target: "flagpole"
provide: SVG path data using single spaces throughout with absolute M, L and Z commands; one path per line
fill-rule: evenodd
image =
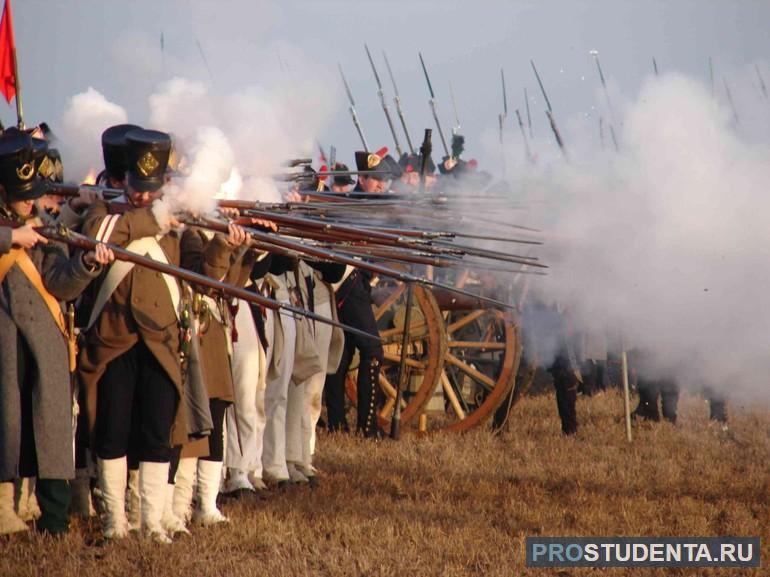
M 15 96 L 18 127 L 21 131 L 25 129 L 23 118 L 23 114 L 22 93 L 17 61 L 16 48 L 14 44 L 13 53 L 13 59 L 15 83 Z

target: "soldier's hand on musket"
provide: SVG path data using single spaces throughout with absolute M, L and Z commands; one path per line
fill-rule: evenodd
M 35 231 L 31 225 L 28 224 L 12 230 L 12 245 L 26 249 L 31 248 L 39 242 L 44 244 L 48 243 L 47 239 Z
M 230 223 L 228 226 L 228 235 L 227 239 L 230 244 L 237 247 L 242 245 L 249 241 L 250 237 L 243 227 L 234 223 Z
M 80 188 L 78 192 L 78 196 L 71 199 L 70 202 L 70 206 L 74 211 L 78 212 L 88 207 L 100 197 L 97 191 L 83 188 Z
M 286 201 L 289 202 L 299 203 L 303 203 L 307 202 L 308 198 L 309 197 L 301 195 L 297 190 L 292 189 L 285 194 Z
M 174 216 L 170 215 L 168 218 L 167 225 L 170 229 L 177 229 L 182 227 L 183 223 L 178 219 Z
M 278 232 L 278 225 L 273 221 L 265 219 L 259 218 L 249 217 L 248 221 L 250 226 L 255 226 L 263 228 L 268 231 Z M 240 222 L 244 222 L 243 220 Z
M 100 243 L 95 246 L 95 249 L 84 254 L 83 257 L 84 264 L 92 269 L 97 264 L 102 265 L 106 265 L 114 261 L 115 257 L 113 251 L 103 243 Z
M 231 207 L 219 207 L 218 210 L 222 216 L 231 219 L 236 219 L 240 217 L 240 212 L 237 208 Z

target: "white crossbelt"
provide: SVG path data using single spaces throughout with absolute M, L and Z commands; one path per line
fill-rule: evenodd
M 134 263 L 122 261 L 113 262 L 99 291 L 87 325 L 86 330 L 91 328 L 116 289 L 134 267 Z M 158 242 L 163 235 L 152 237 L 144 237 L 133 241 L 126 246 L 125 250 L 145 256 L 149 256 L 151 259 L 165 264 L 169 264 L 165 253 Z M 167 274 L 161 274 L 167 287 L 178 320 L 180 316 L 180 310 L 181 296 L 179 286 L 175 278 Z M 97 239 L 106 242 L 115 224 L 114 220 L 107 218 L 101 225 Z M 108 219 L 112 221 L 104 225 Z

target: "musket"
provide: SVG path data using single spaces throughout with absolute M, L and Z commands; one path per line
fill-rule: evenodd
M 503 116 L 507 119 L 508 111 L 508 105 L 506 87 L 505 79 L 504 74 L 504 70 L 505 69 L 501 68 L 501 80 L 502 88 L 503 110 Z
M 78 197 L 83 191 L 96 193 L 106 199 L 118 198 L 126 193 L 125 189 L 114 188 L 90 184 L 79 184 L 57 183 L 49 181 L 45 181 L 45 194 L 58 195 L 68 197 Z
M 591 50 L 590 53 L 593 57 L 596 65 L 603 91 L 610 115 L 614 118 L 614 114 L 609 95 L 606 84 L 605 78 L 599 61 L 598 54 L 598 50 Z
M 566 158 L 567 156 L 563 141 L 555 121 L 551 104 L 533 60 L 531 58 L 530 62 L 545 101 L 547 106 L 546 114 L 550 124 L 553 134 L 562 153 Z
M 524 86 L 524 94 L 526 110 L 527 117 L 527 121 L 529 133 L 530 138 L 533 138 L 533 133 L 531 117 L 529 101 L 527 88 Z
M 428 286 L 442 288 L 450 291 L 480 299 L 500 307 L 512 309 L 516 306 L 488 297 L 484 297 L 462 289 L 440 283 L 418 276 L 373 263 L 360 260 L 335 251 L 322 249 L 300 240 L 291 240 L 248 227 L 243 228 L 254 238 L 259 241 L 313 256 L 325 260 L 348 265 L 405 282 L 414 282 Z M 206 218 L 193 218 L 184 220 L 185 224 L 207 228 L 219 232 L 224 232 L 228 230 L 228 223 Z M 539 266 L 528 261 L 529 266 Z
M 521 116 L 518 109 L 516 109 L 515 112 L 517 119 L 518 124 L 522 135 L 526 155 L 529 162 L 533 164 L 533 159 L 530 148 L 527 136 L 524 127 Z
M 384 114 L 388 125 L 394 140 L 396 152 L 401 158 L 402 152 L 396 131 L 392 121 L 389 109 L 385 99 L 384 91 L 378 73 L 367 44 L 365 44 L 365 50 L 373 72 L 377 86 L 377 91 Z
M 419 191 L 424 195 L 426 186 L 426 178 L 428 170 L 428 160 L 431 156 L 432 152 L 432 131 L 430 128 L 426 128 L 424 132 L 424 139 L 420 149 L 421 157 L 420 178 Z
M 499 142 L 501 154 L 503 176 L 506 172 L 506 158 L 504 140 L 504 122 L 507 116 L 507 100 L 505 88 L 504 72 L 501 67 L 501 74 L 503 97 L 503 113 L 498 114 L 499 136 Z
M 172 276 L 198 287 L 202 287 L 215 292 L 252 303 L 276 311 L 280 309 L 340 328 L 345 331 L 362 337 L 380 340 L 378 337 L 307 310 L 277 301 L 234 285 L 229 284 L 189 270 L 155 260 L 110 243 L 100 243 L 94 239 L 61 226 L 44 226 L 35 228 L 36 232 L 50 240 L 62 242 L 85 251 L 93 251 L 98 244 L 103 244 L 112 251 L 116 259 L 128 262 L 165 274 Z M 13 227 L 20 226 L 16 222 L 0 220 L 0 225 Z
M 411 154 L 415 153 L 411 140 L 402 108 L 398 88 L 393 73 L 386 54 L 383 50 L 383 55 L 390 78 L 393 85 L 394 93 L 394 101 L 396 108 L 405 136 Z
M 447 145 L 439 120 L 436 107 L 435 96 L 424 60 L 421 53 L 418 53 L 424 74 L 428 87 L 430 95 L 430 99 L 429 102 L 434 120 L 442 143 L 443 148 L 447 157 L 451 157 L 451 154 Z
M 730 89 L 728 84 L 725 78 L 723 78 L 724 87 L 726 92 L 727 97 L 733 114 L 733 118 L 735 125 L 739 124 L 739 119 L 736 107 L 732 97 Z
M 355 103 L 349 86 L 340 63 L 338 63 L 339 70 L 344 87 L 350 103 L 349 109 L 355 127 L 358 133 L 365 151 L 367 152 L 370 150 L 362 129 L 355 107 Z
M 759 65 L 755 63 L 755 68 L 760 85 L 761 91 L 765 99 L 768 99 L 768 91 L 766 86 L 762 75 L 758 66 Z
M 392 173 L 388 171 L 366 170 L 368 171 L 347 170 L 349 171 L 325 171 L 321 173 L 311 172 L 293 172 L 271 175 L 274 180 L 289 182 L 307 180 L 311 180 L 320 175 L 327 176 L 350 176 L 354 175 L 375 176 L 380 176 L 384 178 L 392 177 Z

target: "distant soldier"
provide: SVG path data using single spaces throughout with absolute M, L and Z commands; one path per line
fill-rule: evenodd
M 331 191 L 337 193 L 346 193 L 355 182 L 350 175 L 337 175 L 333 177 L 332 182 Z M 348 166 L 342 163 L 335 163 L 333 170 L 337 172 L 348 172 L 349 170 Z
M 394 186 L 395 192 L 404 192 L 413 193 L 419 191 L 422 166 L 422 155 L 416 154 L 404 153 L 399 160 L 399 165 L 401 169 L 401 174 Z M 425 182 L 425 187 L 427 191 L 432 188 L 436 181 L 436 166 L 432 159 L 428 158 L 426 169 Z
M 327 377 L 325 386 L 328 426 L 330 430 L 349 430 L 345 415 L 345 381 L 355 350 L 359 351 L 359 362 L 357 382 L 357 431 L 369 438 L 378 438 L 382 435 L 377 420 L 377 410 L 382 401 L 379 379 L 384 349 L 379 341 L 346 333 L 344 350 L 336 373 Z M 348 266 L 335 294 L 340 322 L 377 336 L 379 332 L 372 308 L 371 286 L 372 276 L 369 272 Z M 356 152 L 356 163 L 358 171 L 377 171 L 383 173 L 375 175 L 360 175 L 354 191 L 370 193 L 383 193 L 388 191 L 393 174 L 395 162 L 378 153 Z M 386 153 L 387 149 L 377 151 Z

